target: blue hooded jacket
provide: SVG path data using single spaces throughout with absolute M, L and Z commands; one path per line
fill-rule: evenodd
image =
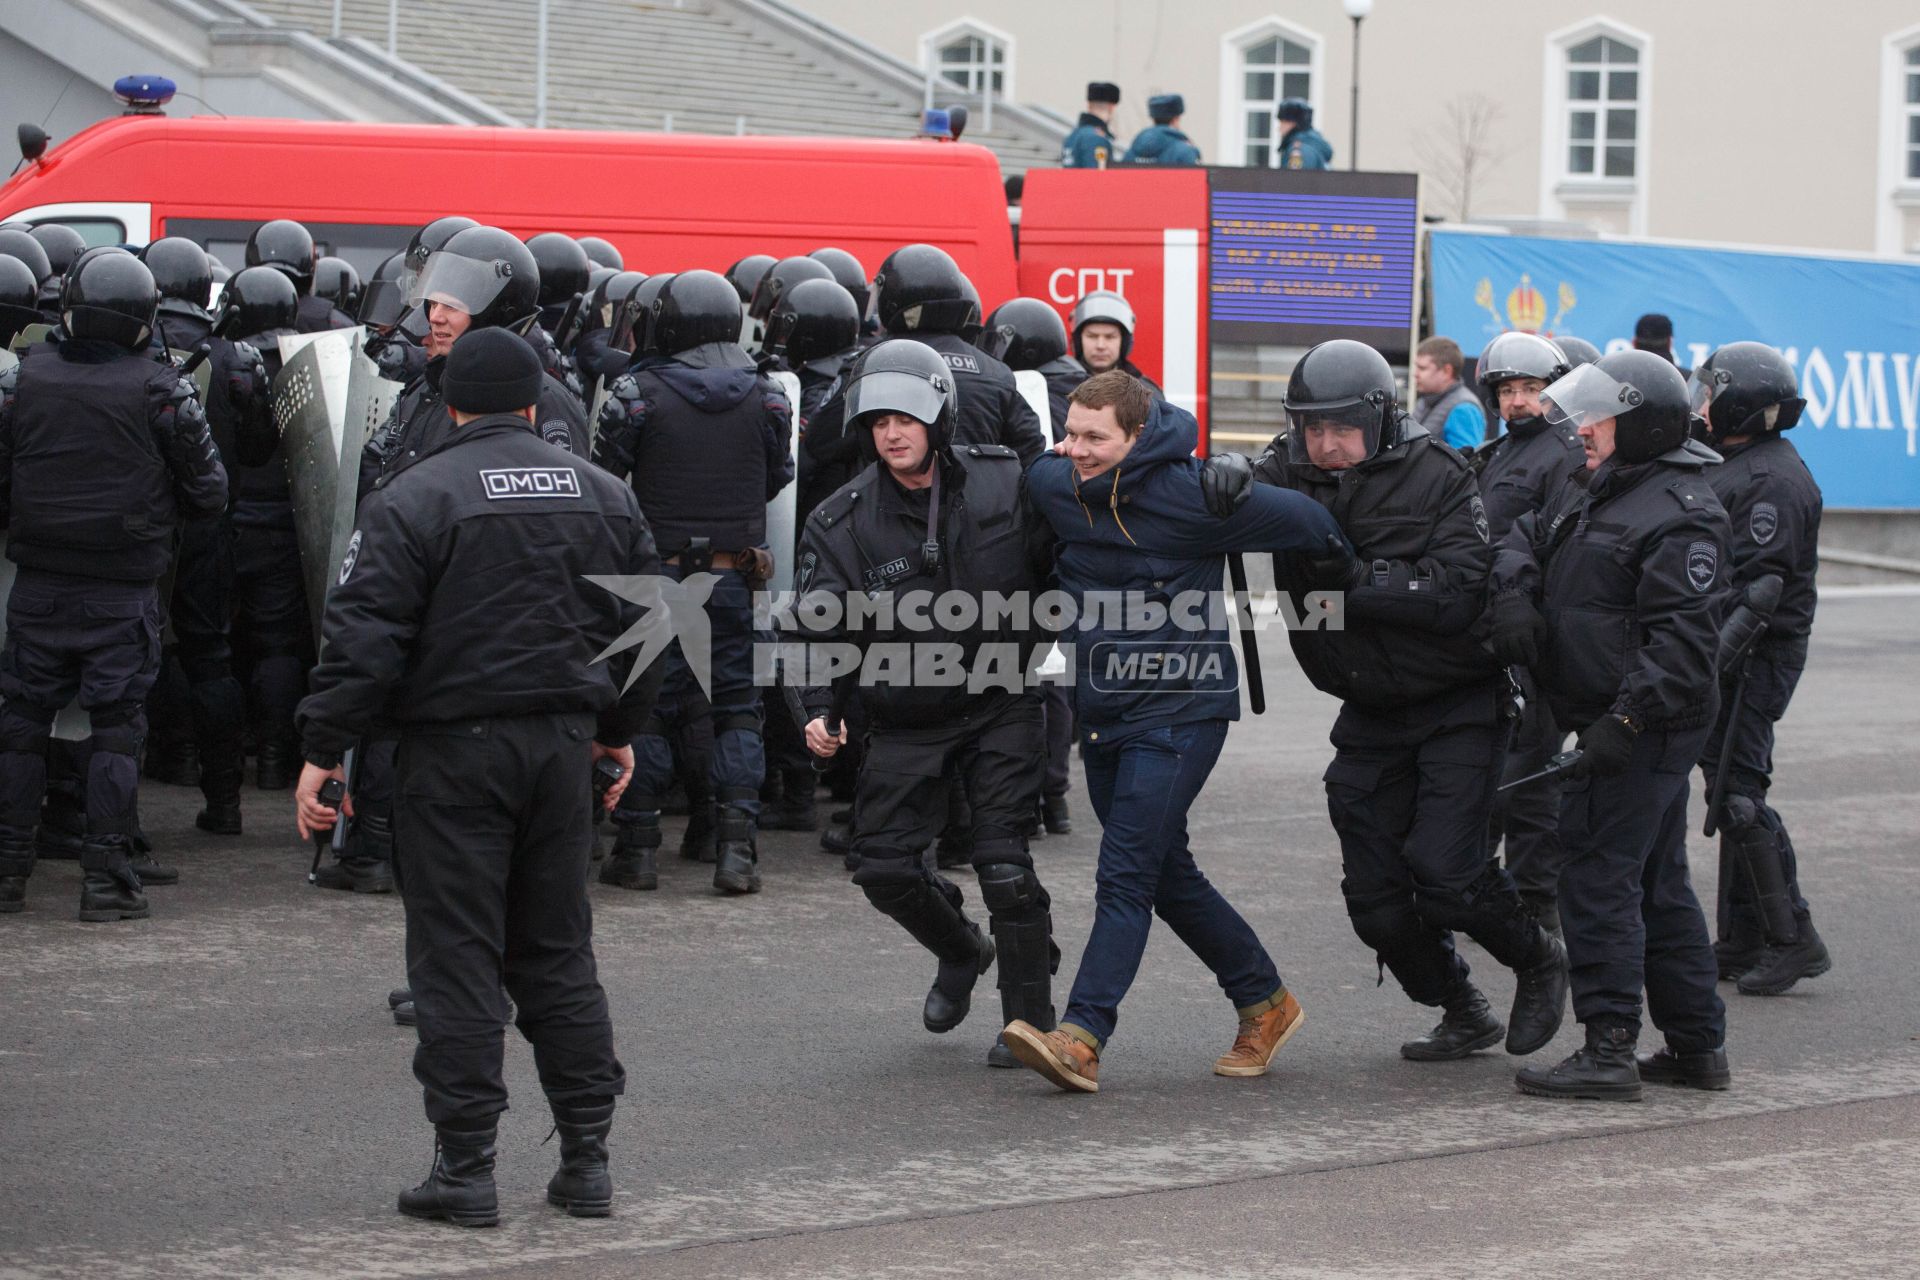
M 1259 484 L 1236 514 L 1223 519 L 1210 514 L 1201 494 L 1197 420 L 1184 409 L 1156 400 L 1132 448 L 1118 466 L 1082 485 L 1067 457 L 1048 452 L 1031 464 L 1026 474 L 1030 502 L 1053 526 L 1059 540 L 1056 565 L 1059 587 L 1074 598 L 1079 618 L 1067 638 L 1075 644 L 1077 714 L 1090 742 L 1108 742 L 1172 724 L 1239 717 L 1238 668 L 1220 610 L 1194 604 L 1219 596 L 1227 552 L 1324 551 L 1329 534 L 1346 541 L 1326 508 L 1302 494 Z M 1089 608 L 1088 594 L 1113 593 L 1141 605 L 1135 617 L 1115 617 L 1113 608 Z

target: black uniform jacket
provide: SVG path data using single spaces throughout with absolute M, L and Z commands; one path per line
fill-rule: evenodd
M 923 546 L 928 540 L 929 490 L 907 491 L 874 463 L 821 503 L 805 521 L 794 586 L 801 599 L 818 592 L 838 597 L 891 595 L 896 607 L 893 628 L 830 626 L 807 627 L 804 609 L 797 614 L 802 628 L 793 638 L 812 641 L 842 641 L 862 645 L 958 645 L 971 669 L 982 645 L 992 644 L 1001 675 L 1009 658 L 1025 673 L 1039 648 L 1053 637 L 1032 627 L 1033 612 L 991 617 L 981 609 L 972 626 L 954 629 L 941 625 L 930 608 L 925 629 L 903 625 L 903 596 L 916 592 L 1035 597 L 1047 590 L 1052 570 L 1054 537 L 1051 525 L 1028 507 L 1019 460 L 1011 449 L 988 444 L 955 444 L 941 464 L 938 567 L 927 573 Z M 876 727 L 931 727 L 964 715 L 980 701 L 1007 697 L 1006 679 L 996 687 L 863 685 L 861 699 Z M 803 698 L 811 715 L 825 714 L 831 693 L 818 685 L 805 690 Z
M 663 665 L 658 661 L 623 694 L 629 663 L 618 655 L 597 657 L 640 618 L 641 608 L 587 576 L 658 575 L 660 566 L 653 538 L 630 489 L 599 469 L 540 439 L 520 416 L 491 414 L 445 434 L 435 449 L 361 503 L 358 524 L 325 607 L 322 655 L 297 718 L 307 759 L 329 767 L 373 723 L 403 727 L 483 718 L 587 712 L 598 714 L 597 738 L 608 744 L 626 744 L 649 711 Z
M 1712 722 L 1718 708 L 1716 665 L 1718 630 L 1728 593 L 1728 517 L 1703 472 L 1720 461 L 1710 448 L 1691 442 L 1648 463 L 1622 465 L 1617 454 L 1592 472 L 1579 471 L 1544 510 L 1520 517 L 1496 551 L 1495 594 L 1521 592 L 1538 603 L 1549 627 L 1541 664 L 1535 672 L 1559 724 L 1578 729 L 1609 713 L 1625 715 L 1645 729 L 1682 729 Z
M 1760 652 L 1802 661 L 1816 606 L 1815 578 L 1818 565 L 1818 532 L 1823 510 L 1823 496 L 1793 444 L 1774 432 L 1723 450 L 1724 464 L 1708 469 L 1705 477 L 1727 511 L 1730 527 L 1732 602 L 1738 603 L 1746 586 L 1757 577 L 1773 572 L 1783 579 L 1783 593 L 1768 630 L 1758 646 Z
M 1288 460 L 1288 437 L 1279 435 L 1254 463 L 1256 479 L 1310 496 L 1328 510 L 1352 544 L 1359 563 L 1357 579 L 1345 588 L 1344 627 L 1288 630 L 1289 639 L 1303 670 L 1319 690 L 1363 706 L 1395 707 L 1492 679 L 1500 667 L 1486 643 L 1483 621 L 1492 553 L 1482 501 L 1466 462 L 1409 420 L 1402 441 L 1349 470 L 1331 471 Z M 1291 593 L 1299 617 L 1304 594 L 1314 589 L 1303 554 L 1275 555 L 1275 585 Z

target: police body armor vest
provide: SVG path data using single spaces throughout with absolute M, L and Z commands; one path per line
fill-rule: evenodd
M 694 537 L 706 537 L 713 552 L 733 552 L 763 545 L 766 541 L 767 475 L 764 395 L 760 388 L 732 406 L 710 413 L 693 405 L 652 372 L 641 368 L 632 375 L 653 411 L 637 445 L 631 473 L 634 491 L 663 556 L 678 555 Z
M 150 388 L 157 379 L 172 376 L 170 368 L 133 353 L 97 365 L 64 359 L 50 346 L 32 351 L 20 366 L 15 404 L 11 519 L 8 554 L 20 566 L 54 572 L 123 581 L 157 581 L 167 569 L 176 514 L 171 477 L 152 432 Z

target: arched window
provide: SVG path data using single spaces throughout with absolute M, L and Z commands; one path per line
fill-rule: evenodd
M 972 20 L 961 20 L 921 37 L 924 70 L 938 81 L 970 95 L 990 94 L 1003 99 L 1011 97 L 1013 90 L 1013 41 L 1011 36 Z
M 1542 130 L 1541 215 L 1587 222 L 1608 231 L 1641 234 L 1646 230 L 1652 38 L 1608 19 L 1597 18 L 1546 36 L 1545 126 Z
M 1273 17 L 1229 33 L 1222 40 L 1221 154 L 1225 161 L 1255 167 L 1273 167 L 1277 160 L 1275 107 L 1282 99 L 1301 98 L 1317 108 L 1319 100 L 1321 41 L 1317 36 Z

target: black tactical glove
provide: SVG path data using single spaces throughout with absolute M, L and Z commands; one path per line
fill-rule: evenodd
M 1625 716 L 1609 713 L 1591 724 L 1580 734 L 1576 745 L 1582 754 L 1572 770 L 1575 777 L 1612 777 L 1624 772 L 1630 762 L 1633 745 L 1639 731 Z
M 1210 513 L 1219 518 L 1229 517 L 1245 503 L 1255 482 L 1250 460 L 1242 454 L 1227 452 L 1212 455 L 1203 463 L 1200 479 L 1203 498 Z
M 1491 644 L 1495 655 L 1503 664 L 1533 667 L 1538 664 L 1547 629 L 1545 620 L 1528 597 L 1522 593 L 1514 592 L 1497 596 L 1492 607 L 1492 625 Z
M 1340 536 L 1328 534 L 1323 551 L 1307 557 L 1306 564 L 1309 581 L 1313 589 L 1327 591 L 1350 589 L 1357 584 L 1364 571 L 1364 566 Z

